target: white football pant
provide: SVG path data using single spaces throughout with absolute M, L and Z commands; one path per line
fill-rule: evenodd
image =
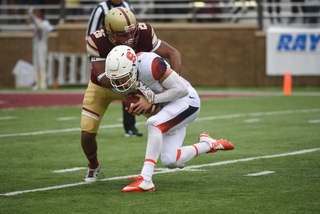
M 195 120 L 199 114 L 200 110 L 200 99 L 196 91 L 192 87 L 188 87 L 189 93 L 187 96 L 170 102 L 155 115 L 149 118 L 146 123 L 148 130 L 148 140 L 144 166 L 141 173 L 145 180 L 151 180 L 152 175 L 161 151 L 161 160 L 163 165 L 170 168 L 179 167 L 183 167 L 185 163 L 193 158 L 197 154 L 193 146 L 182 147 L 183 142 L 186 134 L 186 126 L 191 122 Z

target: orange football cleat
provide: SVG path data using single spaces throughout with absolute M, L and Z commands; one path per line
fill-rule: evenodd
M 122 192 L 140 192 L 155 191 L 155 187 L 152 181 L 147 181 L 140 175 L 139 175 L 136 181 L 132 184 L 127 186 L 122 189 Z
M 130 177 L 128 178 L 127 179 L 127 180 L 132 181 L 136 181 L 138 179 L 135 177 Z
M 205 142 L 210 146 L 211 150 L 206 153 L 213 153 L 219 150 L 233 150 L 234 148 L 234 146 L 229 142 L 225 140 L 219 140 L 211 138 L 209 135 L 204 132 L 205 133 L 200 134 L 200 135 L 198 139 L 199 142 Z

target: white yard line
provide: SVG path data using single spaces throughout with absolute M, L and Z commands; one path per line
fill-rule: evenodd
M 58 173 L 62 173 L 67 172 L 76 171 L 84 169 L 87 169 L 87 167 L 76 167 L 68 169 L 58 170 L 57 170 L 51 172 Z
M 157 174 L 168 173 L 179 171 L 194 171 L 199 168 L 211 166 L 215 166 L 233 163 L 244 162 L 260 159 L 264 159 L 294 155 L 303 154 L 312 152 L 320 150 L 320 148 L 315 148 L 313 149 L 309 149 L 303 150 L 287 153 L 272 155 L 270 155 L 255 157 L 241 159 L 225 161 L 211 163 L 209 164 L 204 164 L 198 165 L 188 166 L 182 169 L 161 169 L 153 174 Z M 35 189 L 29 190 L 17 191 L 0 194 L 0 196 L 12 196 L 24 193 L 43 191 L 50 190 L 59 189 L 76 186 L 87 184 L 91 184 L 90 183 L 84 182 L 77 182 L 79 183 L 68 184 L 49 187 Z M 132 175 L 113 177 L 112 178 L 100 179 L 99 182 L 114 180 L 125 179 L 131 177 L 136 177 L 139 175 L 135 174 L 137 175 Z
M 307 122 L 312 123 L 320 123 L 320 119 L 318 120 L 310 120 Z
M 19 117 L 13 116 L 6 116 L 4 117 L 0 117 L 0 120 L 7 120 L 16 119 Z
M 261 120 L 257 118 L 252 118 L 254 119 L 248 119 L 243 121 L 246 123 L 251 123 L 258 122 Z
M 248 174 L 244 176 L 257 176 L 264 175 L 268 174 L 275 173 L 275 171 L 261 171 L 263 172 Z
M 238 114 L 224 115 L 218 116 L 202 117 L 198 117 L 194 122 L 201 121 L 213 120 L 226 119 L 237 118 L 244 117 L 248 117 L 267 116 L 274 115 L 289 114 L 304 113 L 319 112 L 320 110 L 320 109 L 302 109 L 300 110 L 290 110 L 278 111 L 264 112 L 250 113 Z M 10 134 L 2 134 L 1 133 L 0 138 L 5 137 L 27 136 L 32 135 L 37 135 L 55 133 L 65 132 L 80 131 L 80 128 L 68 128 L 70 129 L 53 130 L 49 130 L 33 132 L 22 133 Z M 123 124 L 115 124 L 113 125 L 103 125 L 98 129 L 111 128 L 116 128 L 123 127 Z M 135 124 L 138 125 L 145 125 L 145 122 L 139 122 Z
M 79 119 L 79 117 L 61 117 L 56 119 L 59 121 L 66 121 Z

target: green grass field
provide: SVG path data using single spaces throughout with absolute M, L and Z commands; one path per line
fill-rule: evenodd
M 120 105 L 111 105 L 103 120 L 97 139 L 99 148 L 98 155 L 102 167 L 99 176 L 100 182 L 89 184 L 82 183 L 87 169 L 57 173 L 52 171 L 88 166 L 80 144 L 80 126 L 81 107 L 63 107 L 4 110 L 0 111 L 0 183 L 0 213 L 33 213 L 188 213 L 220 213 L 224 214 L 247 213 L 320 213 L 320 89 L 310 90 L 314 93 L 300 93 L 287 96 L 220 98 L 202 100 L 202 108 L 198 119 L 187 127 L 187 134 L 184 145 L 190 145 L 197 142 L 199 134 L 205 131 L 215 138 L 223 138 L 233 142 L 235 150 L 202 155 L 191 160 L 184 170 L 166 170 L 159 161 L 153 178 L 156 188 L 156 192 L 142 193 L 121 193 L 122 188 L 131 183 L 125 177 L 140 174 L 144 159 L 147 137 L 144 116 L 137 117 L 138 127 L 145 135 L 141 138 L 125 138 L 121 122 L 122 114 Z M 258 175 L 249 175 L 270 170 L 270 174 Z

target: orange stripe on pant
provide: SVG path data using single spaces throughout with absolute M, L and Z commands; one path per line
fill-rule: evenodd
M 177 154 L 176 161 L 178 161 L 180 159 L 181 155 L 181 149 L 179 149 L 177 150 Z
M 168 121 L 158 125 L 156 127 L 160 129 L 162 133 L 164 133 L 171 129 L 173 127 L 177 125 L 190 116 L 194 113 L 199 109 L 198 107 L 188 106 L 190 107 L 175 117 Z

